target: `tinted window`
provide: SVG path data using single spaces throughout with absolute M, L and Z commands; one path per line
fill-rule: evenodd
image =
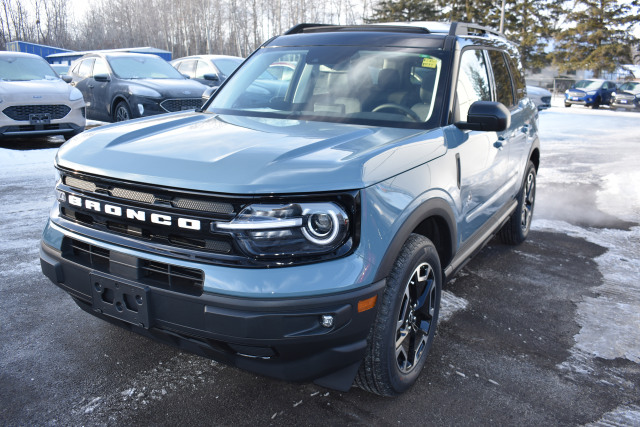
M 78 75 L 81 77 L 87 77 L 91 76 L 92 68 L 93 68 L 93 64 L 96 60 L 92 58 L 90 59 L 83 60 L 80 66 L 78 71 Z
M 489 79 L 484 55 L 482 50 L 473 49 L 464 51 L 461 58 L 460 67 L 456 91 L 456 95 L 458 111 L 458 117 L 462 120 L 466 120 L 469 108 L 473 102 L 481 100 L 488 101 L 492 101 L 489 83 Z
M 513 86 L 510 75 L 503 53 L 499 51 L 491 50 L 490 49 L 489 54 L 492 66 L 496 88 L 496 93 L 497 101 L 502 103 L 509 108 L 515 105 L 513 91 Z
M 518 102 L 523 99 L 526 95 L 526 85 L 525 80 L 521 71 L 522 69 L 518 62 L 514 61 L 513 57 L 507 56 L 510 70 L 512 74 L 513 78 L 513 82 L 516 90 L 516 101 Z

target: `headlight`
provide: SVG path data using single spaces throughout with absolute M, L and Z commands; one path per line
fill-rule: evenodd
M 638 94 L 636 94 L 635 97 L 636 99 L 640 99 L 640 93 Z M 2 102 L 1 99 L 0 102 Z
M 231 233 L 242 250 L 251 257 L 264 258 L 280 258 L 287 259 L 334 253 L 338 251 L 338 255 L 349 250 L 352 245 L 345 245 L 350 239 L 350 219 L 344 209 L 335 202 L 311 202 L 309 203 L 274 204 L 256 204 L 247 206 L 231 222 L 216 222 L 214 231 Z M 345 250 L 339 251 L 343 246 L 348 246 Z
M 590 96 L 596 95 L 597 91 L 590 91 L 586 93 L 588 94 L 586 95 L 592 95 Z
M 616 96 L 616 92 L 612 92 L 612 96 L 615 97 Z
M 133 85 L 129 87 L 129 93 L 132 95 L 148 97 L 155 98 L 160 98 L 161 94 L 155 90 L 147 87 L 141 86 L 133 86 Z
M 83 98 L 83 96 L 81 92 L 76 88 L 72 88 L 69 95 L 69 101 L 76 101 Z
M 565 94 L 568 94 L 569 92 L 569 90 L 565 90 Z

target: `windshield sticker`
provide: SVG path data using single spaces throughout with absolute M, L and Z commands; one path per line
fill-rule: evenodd
M 434 58 L 423 58 L 422 63 L 422 67 L 425 68 L 437 68 L 437 66 L 438 60 Z

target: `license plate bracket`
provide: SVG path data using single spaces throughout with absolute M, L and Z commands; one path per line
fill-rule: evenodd
M 149 301 L 149 292 L 148 287 L 129 282 L 121 279 L 116 279 L 98 274 L 92 273 L 90 276 L 94 310 L 105 315 L 148 329 L 150 328 L 150 320 L 148 303 Z
M 49 113 L 40 113 L 36 114 L 29 114 L 29 120 L 31 125 L 41 125 L 50 124 L 51 119 Z

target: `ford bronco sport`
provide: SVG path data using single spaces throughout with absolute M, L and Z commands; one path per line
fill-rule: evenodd
M 410 388 L 424 367 L 438 321 L 442 286 L 496 233 L 508 244 L 518 244 L 528 236 L 533 211 L 539 154 L 536 107 L 527 96 L 517 51 L 501 34 L 472 24 L 415 23 L 354 26 L 300 25 L 262 45 L 228 78 L 201 111 L 171 113 L 85 131 L 60 148 L 55 163 L 59 176 L 56 202 L 42 237 L 41 262 L 43 273 L 72 296 L 78 305 L 91 314 L 160 341 L 256 373 L 292 381 L 308 381 L 345 391 L 353 384 L 380 395 L 396 395 Z M 272 64 L 288 64 L 292 72 L 278 79 L 264 77 Z

